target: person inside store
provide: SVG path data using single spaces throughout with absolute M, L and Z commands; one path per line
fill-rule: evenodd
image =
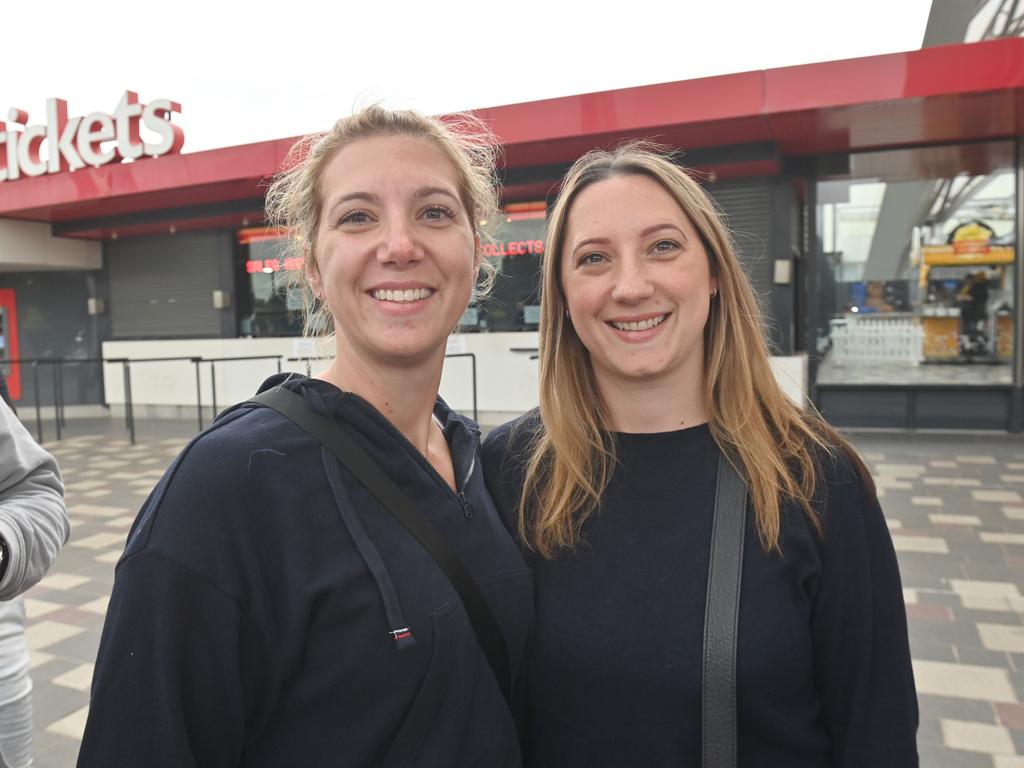
M 157 486 L 133 525 L 116 576 L 95 668 L 90 707 L 78 764 L 82 768 L 349 766 L 519 766 L 520 756 L 515 721 L 505 700 L 523 656 L 532 612 L 532 576 L 485 489 L 476 426 L 437 398 L 447 338 L 468 305 L 482 267 L 478 222 L 496 219 L 495 140 L 472 118 L 443 121 L 375 106 L 339 121 L 325 134 L 299 144 L 267 194 L 268 220 L 288 230 L 310 292 L 307 327 L 329 318 L 336 357 L 319 376 L 281 374 L 262 384 L 261 395 L 226 412 L 184 450 Z M 505 653 L 505 679 L 501 679 L 495 644 Z M 468 602 L 466 580 L 475 585 L 477 602 Z M 499 637 L 480 630 L 483 614 Z M 350 455 L 339 452 L 337 443 L 355 446 Z
M 33 716 L 30 662 L 25 634 L 26 613 L 22 595 L 45 575 L 69 537 L 70 527 L 60 472 L 54 457 L 37 443 L 4 400 L 0 399 L 0 768 L 26 768 L 33 764 Z
M 524 761 L 531 766 L 699 765 L 713 748 L 736 759 L 713 763 L 744 768 L 907 768 L 918 764 L 915 741 L 918 717 L 900 578 L 894 548 L 868 471 L 855 450 L 817 415 L 788 400 L 773 376 L 756 298 L 712 200 L 687 173 L 653 145 L 634 144 L 584 155 L 567 173 L 549 218 L 539 334 L 540 408 L 488 434 L 483 453 L 488 484 L 504 520 L 519 535 L 536 579 L 536 614 L 527 667 Z
M 983 353 L 986 349 L 988 337 L 984 326 L 988 316 L 987 308 L 989 297 L 988 276 L 983 269 L 966 276 L 957 295 L 957 300 L 960 305 L 961 315 L 961 346 L 966 353 Z

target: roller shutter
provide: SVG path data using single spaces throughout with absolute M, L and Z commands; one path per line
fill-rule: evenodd
M 773 287 L 772 238 L 772 186 L 768 180 L 755 179 L 714 185 L 709 191 L 726 216 L 728 225 L 733 235 L 739 256 L 761 301 L 763 311 L 770 317 L 771 304 L 768 300 Z
M 109 275 L 111 335 L 114 339 L 147 338 L 218 337 L 221 331 L 219 311 L 212 305 L 212 291 L 219 287 L 221 260 L 231 260 L 231 242 L 229 233 L 190 233 L 105 242 L 104 256 Z

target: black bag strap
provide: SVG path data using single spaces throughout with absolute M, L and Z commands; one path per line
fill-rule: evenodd
M 702 768 L 735 768 L 737 764 L 736 656 L 743 554 L 746 523 L 747 490 L 743 480 L 724 453 L 719 458 L 707 588 L 702 675 Z
M 427 551 L 444 573 L 459 595 L 480 645 L 506 700 L 510 698 L 510 669 L 504 636 L 486 600 L 459 558 L 434 526 L 370 455 L 337 423 L 318 414 L 309 407 L 302 395 L 281 387 L 276 387 L 258 394 L 247 402 L 272 409 L 293 422 L 336 457 L 351 473 L 406 529 Z

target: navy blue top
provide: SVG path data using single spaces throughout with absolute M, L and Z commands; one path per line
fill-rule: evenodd
M 78 764 L 82 768 L 281 768 L 285 766 L 519 766 L 515 724 L 453 587 L 425 550 L 329 453 L 291 422 L 269 409 L 244 405 L 226 413 L 183 451 L 149 498 L 133 526 L 116 575 L 96 665 L 90 710 Z M 284 385 L 302 394 L 317 412 L 340 421 L 441 531 L 480 586 L 506 636 L 513 673 L 518 670 L 525 648 L 532 606 L 532 579 L 518 550 L 499 520 L 482 479 L 477 428 L 439 402 L 435 410 L 450 446 L 460 496 L 455 494 L 405 438 L 367 402 L 319 380 L 292 375 Z M 287 378 L 281 375 L 264 383 L 264 389 Z
M 534 766 L 700 766 L 701 756 L 701 665 L 708 557 L 719 451 L 706 425 L 668 433 L 615 436 L 619 461 L 599 509 L 583 525 L 581 546 L 550 561 L 530 554 L 537 590 L 535 627 L 526 676 L 527 739 L 526 764 Z M 744 558 L 738 641 L 738 756 L 740 768 L 906 768 L 917 765 L 915 738 L 917 711 L 901 587 L 894 550 L 881 510 L 847 462 L 827 460 L 821 513 L 825 539 L 818 537 L 802 510 L 788 506 L 782 511 L 781 556 L 763 551 L 751 522 Z M 508 424 L 489 435 L 483 447 L 488 484 L 503 517 L 512 526 L 522 480 L 522 464 L 537 415 L 529 413 L 514 431 Z

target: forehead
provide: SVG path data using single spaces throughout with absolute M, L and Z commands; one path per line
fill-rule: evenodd
M 458 175 L 455 166 L 442 149 L 428 139 L 406 136 L 378 136 L 358 139 L 338 150 L 325 167 L 321 180 L 321 202 L 326 205 L 338 196 L 359 192 L 381 195 L 408 192 L 427 186 L 445 188 L 457 197 L 459 192 Z
M 669 223 L 677 225 L 687 234 L 696 234 L 693 225 L 674 197 L 660 183 L 649 177 L 638 173 L 613 177 L 592 183 L 579 192 L 573 201 L 568 212 L 566 245 L 570 247 L 572 240 L 587 237 L 605 237 L 622 236 L 641 231 L 654 224 Z

